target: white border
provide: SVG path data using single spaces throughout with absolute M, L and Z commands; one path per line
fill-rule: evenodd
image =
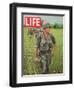
M 33 8 L 25 8 L 27 7 L 23 8 L 25 7 L 21 8 L 23 7 L 18 7 L 17 10 L 17 83 L 27 83 L 36 82 L 40 82 L 51 81 L 49 82 L 54 81 L 60 81 L 69 80 L 69 11 L 67 10 L 61 10 L 57 9 L 59 10 L 51 9 L 47 9 Z M 63 36 L 63 59 L 64 69 L 63 67 L 64 73 L 62 74 L 54 74 L 40 75 L 33 75 L 29 77 L 25 76 L 22 77 L 21 74 L 21 69 L 22 71 L 21 66 L 22 68 L 21 64 L 22 66 L 21 61 L 22 63 L 21 59 L 21 55 L 22 57 L 21 52 L 21 33 L 22 27 L 20 26 L 22 25 L 21 22 L 22 17 L 21 19 L 21 13 L 26 13 L 24 12 L 29 13 L 34 13 L 32 12 L 37 13 L 41 13 L 56 14 L 64 14 L 65 15 L 64 18 L 63 26 L 64 24 L 63 34 L 64 38 Z

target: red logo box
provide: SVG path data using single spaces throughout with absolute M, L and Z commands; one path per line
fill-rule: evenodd
M 29 27 L 36 28 L 40 28 L 41 26 L 41 18 L 39 17 L 24 17 L 24 26 Z

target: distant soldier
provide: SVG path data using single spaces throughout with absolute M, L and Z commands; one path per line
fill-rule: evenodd
M 31 39 L 33 35 L 33 31 L 32 28 L 28 27 L 28 34 Z
M 38 32 L 36 38 L 37 42 L 36 46 L 37 44 L 36 51 L 36 57 L 40 57 L 40 60 L 42 68 L 42 74 L 50 73 L 47 71 L 49 71 L 48 67 L 49 67 L 50 62 L 51 64 L 51 56 L 52 48 L 53 48 L 55 44 L 55 40 L 54 36 L 50 33 L 50 29 L 49 24 L 45 24 L 44 27 L 41 28 L 40 32 Z

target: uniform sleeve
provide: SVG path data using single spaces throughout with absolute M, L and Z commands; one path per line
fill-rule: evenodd
M 36 43 L 36 47 L 39 48 L 40 46 L 40 40 L 41 42 L 40 37 L 38 37 Z
M 56 44 L 55 38 L 52 34 L 51 37 L 53 44 Z

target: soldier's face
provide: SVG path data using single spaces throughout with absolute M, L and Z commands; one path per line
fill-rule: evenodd
M 44 29 L 47 34 L 49 32 L 49 28 L 46 28 Z

